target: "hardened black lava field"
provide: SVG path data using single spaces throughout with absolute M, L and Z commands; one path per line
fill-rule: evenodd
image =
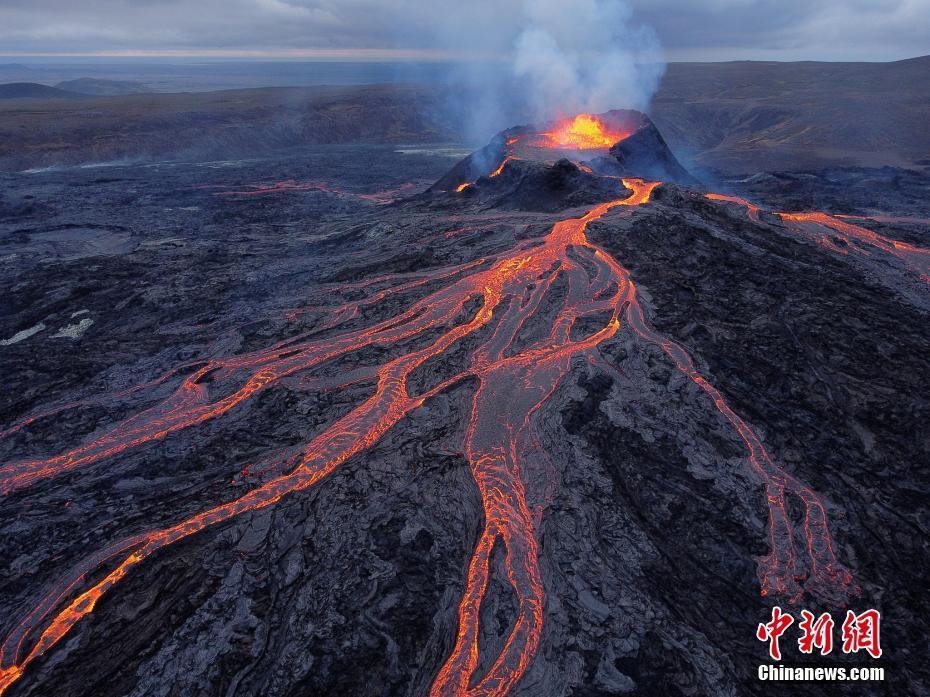
M 911 609 L 924 607 L 930 407 L 930 175 L 924 170 L 839 168 L 817 175 L 775 173 L 703 184 L 684 170 L 646 119 L 596 156 L 566 157 L 558 131 L 509 130 L 473 156 L 450 146 L 317 146 L 250 160 L 198 162 L 124 162 L 0 174 L 0 349 L 4 389 L 0 398 L 0 555 L 0 693 L 14 696 L 333 695 L 702 695 L 791 694 L 754 676 L 767 651 L 754 634 L 773 606 L 834 612 L 871 607 L 881 610 L 887 680 L 868 694 L 922 694 L 930 690 L 924 623 Z M 810 657 L 782 641 L 788 664 L 863 665 L 862 656 Z M 807 694 L 863 694 L 863 684 L 807 685 Z

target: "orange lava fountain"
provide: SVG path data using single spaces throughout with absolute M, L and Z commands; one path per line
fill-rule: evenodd
M 559 122 L 553 130 L 542 134 L 540 139 L 532 144 L 538 147 L 574 150 L 607 149 L 632 134 L 631 130 L 617 129 L 605 123 L 596 117 L 589 114 L 580 114 L 570 120 L 566 119 Z
M 394 346 L 406 339 L 437 335 L 426 345 L 372 367 L 355 368 L 332 380 L 331 388 L 375 379 L 375 393 L 309 441 L 289 471 L 236 498 L 167 527 L 133 536 L 85 558 L 26 615 L 0 646 L 0 695 L 88 615 L 106 593 L 151 556 L 182 539 L 247 512 L 273 505 L 285 496 L 311 487 L 351 458 L 366 451 L 402 419 L 440 393 L 470 377 L 477 382 L 462 446 L 483 501 L 483 529 L 467 570 L 453 648 L 432 684 L 431 697 L 505 695 L 523 677 L 539 647 L 545 610 L 545 588 L 540 574 L 538 528 L 547 494 L 528 490 L 528 472 L 545 459 L 534 433 L 536 416 L 578 360 L 604 364 L 598 347 L 625 329 L 646 347 L 660 348 L 681 372 L 699 386 L 745 444 L 749 463 L 764 486 L 769 516 L 770 554 L 760 562 L 761 594 L 776 593 L 799 598 L 797 555 L 803 554 L 809 589 L 835 594 L 853 591 L 851 574 L 836 562 L 822 504 L 812 491 L 777 466 L 751 427 L 732 411 L 722 394 L 700 375 L 686 350 L 648 326 L 628 270 L 586 236 L 586 227 L 616 207 L 646 205 L 658 183 L 625 178 L 630 196 L 596 205 L 583 216 L 556 223 L 540 245 L 524 243 L 498 257 L 418 275 L 401 275 L 352 284 L 358 290 L 392 278 L 399 283 L 370 297 L 334 307 L 320 329 L 336 332 L 324 336 L 298 337 L 254 353 L 210 361 L 182 380 L 174 394 L 162 403 L 123 421 L 101 436 L 57 457 L 10 464 L 0 469 L 3 491 L 26 488 L 35 482 L 94 462 L 224 414 L 284 378 L 368 346 Z M 502 544 L 506 576 L 517 598 L 516 616 L 501 650 L 478 675 L 481 603 L 489 583 L 491 552 Z M 432 388 L 411 395 L 408 379 L 414 370 L 481 330 L 482 338 L 467 367 Z M 391 318 L 361 329 L 338 329 L 341 324 L 360 315 L 361 309 L 394 294 L 440 281 L 445 284 Z M 559 303 L 547 335 L 517 344 L 522 328 L 539 314 L 545 302 Z M 242 384 L 233 394 L 211 398 L 208 373 Z M 792 522 L 785 507 L 788 495 L 797 497 L 804 511 L 803 523 Z M 583 318 L 603 318 L 595 331 L 576 337 L 576 323 Z M 567 282 L 566 294 L 553 300 L 552 288 L 559 277 Z

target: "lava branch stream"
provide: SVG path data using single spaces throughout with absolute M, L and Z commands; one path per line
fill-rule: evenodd
M 645 205 L 658 183 L 626 178 L 631 196 L 594 206 L 585 216 L 557 222 L 540 246 L 520 246 L 498 258 L 444 269 L 407 281 L 367 299 L 338 306 L 321 325 L 337 333 L 320 338 L 301 336 L 243 356 L 208 361 L 188 376 L 164 402 L 122 422 L 98 438 L 59 457 L 11 464 L 0 469 L 4 490 L 25 489 L 38 480 L 83 466 L 225 413 L 282 378 L 373 344 L 388 345 L 429 334 L 427 344 L 362 371 L 377 384 L 373 394 L 311 439 L 289 472 L 270 480 L 236 499 L 213 507 L 170 526 L 131 537 L 89 556 L 56 584 L 8 636 L 0 648 L 0 695 L 96 608 L 101 598 L 147 558 L 178 541 L 246 512 L 272 506 L 284 496 L 311 487 L 349 459 L 370 449 L 389 429 L 428 400 L 468 377 L 477 380 L 463 446 L 484 505 L 483 529 L 468 566 L 452 651 L 434 680 L 431 696 L 504 695 L 522 678 L 537 651 L 542 634 L 545 594 L 539 566 L 538 527 L 547 492 L 528 491 L 526 472 L 545 459 L 533 435 L 534 419 L 578 359 L 602 361 L 598 347 L 626 327 L 646 344 L 660 348 L 684 375 L 700 387 L 745 443 L 752 468 L 765 485 L 771 552 L 759 565 L 762 594 L 777 593 L 796 599 L 802 592 L 799 573 L 811 570 L 810 591 L 851 591 L 852 577 L 835 559 L 823 506 L 813 492 L 775 465 L 756 434 L 697 371 L 687 351 L 648 326 L 627 269 L 586 237 L 586 227 L 615 207 Z M 517 599 L 516 617 L 500 652 L 479 675 L 480 606 L 489 582 L 491 552 L 502 544 L 506 574 Z M 407 380 L 415 370 L 470 335 L 481 338 L 466 367 L 431 388 L 412 395 Z M 419 287 L 430 281 L 447 282 L 396 316 L 363 329 L 338 329 L 346 319 L 358 316 L 360 308 L 399 289 Z M 557 277 L 568 283 L 547 335 L 518 342 L 523 328 L 540 313 Z M 231 376 L 246 373 L 240 389 L 210 401 L 209 375 Z M 800 534 L 786 511 L 786 496 L 798 496 L 806 510 Z M 575 338 L 574 325 L 582 318 L 604 318 L 597 331 Z M 342 375 L 343 385 L 358 381 L 358 368 Z
M 930 250 L 884 236 L 865 227 L 848 222 L 849 216 L 835 216 L 819 211 L 797 213 L 772 211 L 793 230 L 835 253 L 846 255 L 851 251 L 861 256 L 869 256 L 874 251 L 880 251 L 896 259 L 922 282 L 930 285 Z M 750 219 L 756 222 L 762 222 L 762 208 L 742 197 L 711 193 L 705 196 L 711 200 L 739 205 L 745 208 Z M 883 222 L 882 217 L 875 217 L 876 221 Z M 896 218 L 888 218 L 893 222 Z

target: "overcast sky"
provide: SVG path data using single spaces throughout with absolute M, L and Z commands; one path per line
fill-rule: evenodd
M 499 56 L 511 50 L 525 21 L 524 0 L 139 0 L 0 0 L 0 55 L 59 54 L 289 56 L 352 58 L 454 58 L 462 56 Z M 653 28 L 667 60 L 730 60 L 743 58 L 786 60 L 891 60 L 930 53 L 930 0 L 629 0 L 630 24 Z M 576 0 L 565 0 L 566 11 L 574 11 Z

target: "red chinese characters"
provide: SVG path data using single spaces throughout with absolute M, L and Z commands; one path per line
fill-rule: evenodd
M 882 654 L 880 643 L 880 615 L 878 611 L 871 609 L 857 615 L 849 609 L 842 627 L 842 636 L 843 640 L 842 649 L 844 653 L 855 653 L 861 650 L 865 650 L 874 658 L 879 658 Z
M 842 625 L 842 651 L 847 654 L 865 651 L 874 658 L 880 658 L 883 652 L 880 643 L 880 613 L 876 610 L 870 609 L 858 614 L 849 610 Z M 811 654 L 817 649 L 820 655 L 829 655 L 833 650 L 833 632 L 835 623 L 830 613 L 823 613 L 818 616 L 807 610 L 802 610 L 800 614 L 798 648 L 801 654 Z M 758 624 L 756 635 L 758 639 L 769 643 L 769 653 L 772 659 L 780 661 L 782 656 L 778 640 L 794 622 L 794 617 L 776 606 L 772 608 L 771 621 Z
M 779 644 L 779 639 L 795 620 L 791 615 L 782 613 L 781 608 L 777 606 L 772 608 L 772 617 L 770 622 L 766 623 L 760 623 L 757 629 L 756 636 L 761 641 L 769 641 L 769 652 L 771 657 L 776 661 L 781 660 L 781 654 Z
M 834 621 L 829 613 L 823 613 L 815 620 L 814 614 L 806 610 L 801 610 L 802 621 L 798 625 L 803 634 L 797 642 L 801 653 L 811 654 L 814 648 L 819 649 L 821 655 L 828 655 L 833 650 L 833 635 Z

